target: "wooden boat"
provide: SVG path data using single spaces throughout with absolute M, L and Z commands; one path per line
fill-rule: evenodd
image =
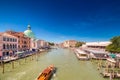
M 51 65 L 45 69 L 39 76 L 37 79 L 38 80 L 49 80 L 55 70 L 55 67 L 52 65 Z

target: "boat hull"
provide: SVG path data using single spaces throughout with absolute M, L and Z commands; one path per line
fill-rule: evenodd
M 37 79 L 38 80 L 50 80 L 50 79 L 52 76 L 55 70 L 55 67 L 54 66 L 50 66 L 48 67 L 41 73 Z

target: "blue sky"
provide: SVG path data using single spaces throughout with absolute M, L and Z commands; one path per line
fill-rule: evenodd
M 61 42 L 65 40 L 72 39 L 74 39 L 82 41 L 106 41 L 113 37 L 113 36 L 117 36 L 120 35 L 120 0 L 0 0 L 0 32 L 2 32 L 8 30 L 23 31 L 27 29 L 27 25 L 30 24 L 32 28 L 32 30 L 36 35 L 37 38 L 42 39 L 49 41 L 56 42 Z

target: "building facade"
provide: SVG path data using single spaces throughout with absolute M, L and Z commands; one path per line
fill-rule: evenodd
M 75 46 L 77 42 L 78 41 L 73 40 L 69 40 L 64 42 L 63 41 L 63 46 L 66 47 L 75 47 Z
M 24 35 L 30 38 L 30 50 L 34 50 L 33 51 L 37 49 L 38 49 L 38 43 L 34 33 L 32 31 L 30 25 L 28 25 L 27 30 L 24 31 Z
M 92 50 L 90 49 L 95 50 L 100 50 L 105 51 L 106 46 L 107 46 L 112 43 L 108 41 L 104 41 L 102 42 L 87 42 L 86 44 L 82 45 L 82 48 L 85 49 L 89 49 Z
M 11 31 L 6 31 L 6 33 L 7 33 L 14 36 L 18 38 L 18 51 L 25 51 L 30 50 L 30 45 L 31 41 L 30 43 L 31 39 L 29 37 L 25 36 L 23 32 L 19 32 Z
M 18 45 L 18 38 L 5 32 L 4 33 L 0 33 L 0 58 L 3 57 L 7 56 L 11 56 L 15 54 L 16 51 L 17 53 Z
M 41 48 L 45 48 L 49 47 L 49 43 L 44 40 L 38 40 L 38 47 Z
M 31 41 L 30 46 L 31 44 L 30 49 L 32 50 L 36 50 L 42 48 L 49 47 L 49 46 L 48 42 L 44 41 L 45 40 L 40 40 L 36 38 L 34 33 L 32 31 L 30 25 L 28 25 L 27 30 L 24 31 L 24 35 L 25 35 L 31 39 Z

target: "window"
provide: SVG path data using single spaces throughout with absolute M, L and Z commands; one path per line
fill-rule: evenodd
M 7 43 L 7 49 L 9 49 L 9 45 Z
M 20 48 L 20 45 L 17 47 Z
M 6 55 L 9 56 L 9 52 L 6 52 Z
M 13 41 L 14 43 L 14 39 L 13 37 Z
M 3 41 L 6 41 L 6 39 L 7 38 L 3 37 Z
M 4 57 L 6 54 L 5 52 L 2 53 Z
M 14 43 L 13 45 L 13 50 L 14 48 Z
M 9 41 L 9 38 L 7 38 L 7 41 Z
M 17 42 L 17 39 L 15 39 L 15 42 Z
M 17 45 L 15 43 L 15 48 L 17 48 Z
M 15 38 L 14 41 L 15 43 Z
M 11 43 L 12 42 L 12 38 L 10 38 Z
M 3 44 L 3 49 L 5 49 L 5 44 Z
M 10 49 L 12 49 L 12 45 L 10 43 Z
M 16 42 L 16 39 L 13 40 Z
M 25 44 L 28 42 L 24 41 L 24 45 Z

